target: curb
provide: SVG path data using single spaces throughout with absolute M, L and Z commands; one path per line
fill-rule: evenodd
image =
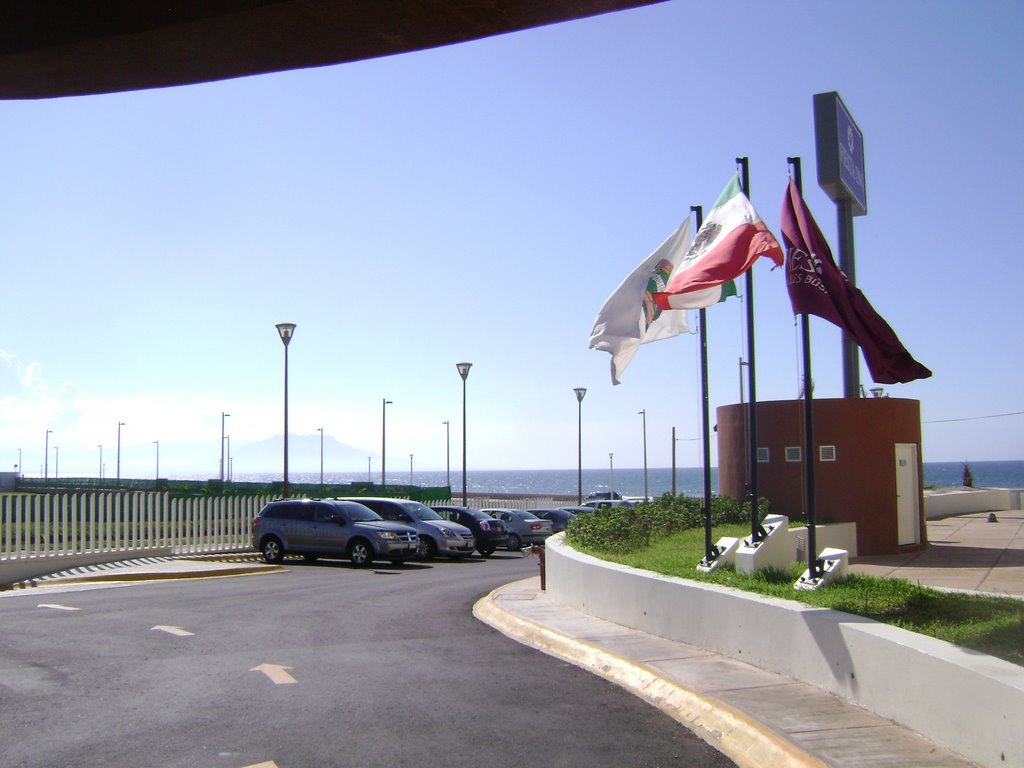
M 479 600 L 473 607 L 474 616 L 512 639 L 575 665 L 622 687 L 651 704 L 693 732 L 742 768 L 762 768 L 767 765 L 783 768 L 829 768 L 827 764 L 793 744 L 765 725 L 723 702 L 668 680 L 644 664 L 630 660 L 586 642 L 570 637 L 499 607 L 497 601 L 498 588 Z
M 180 580 L 202 578 L 215 578 L 287 572 L 281 565 L 253 564 L 221 569 L 200 569 L 188 571 L 134 571 L 111 571 L 100 573 L 71 576 L 61 576 L 56 574 L 0 586 L 0 591 L 8 591 L 98 583 L 123 583 L 165 580 Z

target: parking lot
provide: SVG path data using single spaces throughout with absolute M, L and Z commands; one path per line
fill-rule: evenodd
M 358 568 L 345 561 L 286 559 L 279 571 L 240 577 L 41 587 L 0 595 L 0 618 L 5 628 L 0 646 L 0 707 L 3 711 L 2 764 L 30 766 L 286 766 L 389 765 L 504 766 L 508 764 L 570 766 L 730 765 L 728 761 L 656 710 L 609 683 L 511 641 L 471 617 L 472 603 L 497 586 L 537 573 L 537 558 L 499 551 L 490 557 Z

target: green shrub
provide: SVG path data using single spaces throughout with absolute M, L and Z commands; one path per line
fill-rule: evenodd
M 572 521 L 566 532 L 567 542 L 580 549 L 619 554 L 633 552 L 676 532 L 704 526 L 703 499 L 666 494 L 657 499 L 643 503 L 634 508 L 616 506 L 599 509 L 593 514 L 580 514 Z M 731 497 L 712 497 L 711 518 L 712 526 L 749 521 L 750 511 L 749 502 L 741 504 Z M 761 499 L 761 509 L 767 510 L 768 501 Z

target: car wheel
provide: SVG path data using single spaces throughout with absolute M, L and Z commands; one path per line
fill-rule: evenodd
M 520 537 L 516 534 L 510 533 L 508 537 L 508 541 L 507 548 L 512 551 L 519 551 L 522 546 Z
M 425 536 L 420 536 L 417 552 L 417 558 L 421 560 L 428 560 L 433 559 L 436 555 L 437 548 L 433 540 Z
M 477 549 L 480 555 L 484 557 L 489 557 L 495 551 L 495 547 L 491 545 L 483 545 Z
M 305 561 L 311 563 L 315 562 L 319 559 L 319 555 L 315 554 L 307 554 L 303 556 Z
M 266 562 L 271 563 L 278 563 L 282 561 L 284 556 L 284 549 L 280 540 L 274 536 L 268 536 L 262 543 L 261 548 L 262 554 Z
M 358 539 L 351 544 L 349 550 L 349 557 L 352 564 L 358 567 L 367 567 L 372 563 L 373 557 L 373 553 L 372 546 L 366 540 Z

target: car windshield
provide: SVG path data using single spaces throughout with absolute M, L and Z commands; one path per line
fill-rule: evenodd
M 402 506 L 412 517 L 420 521 L 444 520 L 438 513 L 426 506 L 418 502 L 405 502 Z
M 344 505 L 344 509 L 350 519 L 354 522 L 379 521 L 383 519 L 380 515 L 368 508 L 358 503 L 350 503 Z

